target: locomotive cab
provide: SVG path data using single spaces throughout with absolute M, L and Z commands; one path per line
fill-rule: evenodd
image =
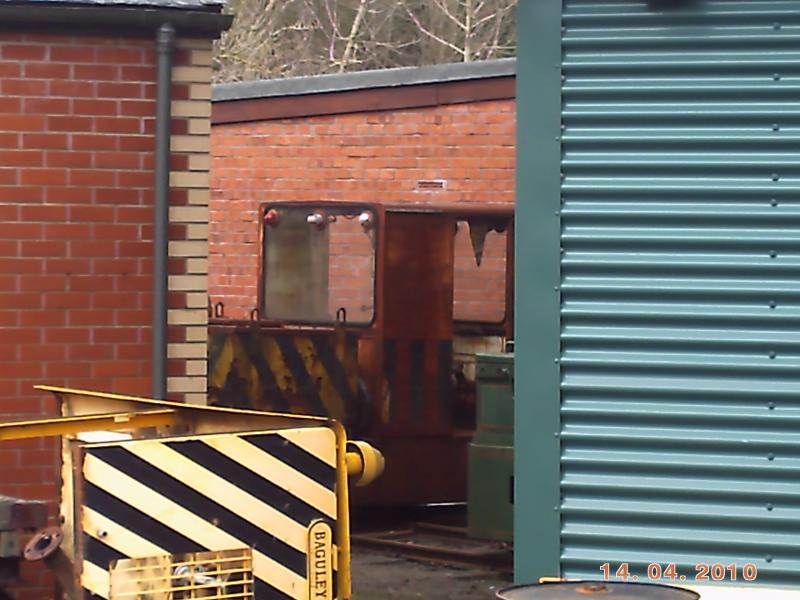
M 354 495 L 356 503 L 388 505 L 463 501 L 466 497 L 467 449 L 475 424 L 475 353 L 502 350 L 511 336 L 513 208 L 459 205 L 441 207 L 324 202 L 268 203 L 261 210 L 258 304 L 249 322 L 236 324 L 224 319 L 211 319 L 209 394 L 213 403 L 235 406 L 243 400 L 251 407 L 331 416 L 382 450 L 390 475 Z

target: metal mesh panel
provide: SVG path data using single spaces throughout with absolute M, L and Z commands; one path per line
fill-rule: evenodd
M 247 548 L 237 550 L 202 552 L 186 554 L 120 560 L 113 564 L 110 572 L 111 578 L 110 600 L 195 600 L 254 599 L 251 550 Z

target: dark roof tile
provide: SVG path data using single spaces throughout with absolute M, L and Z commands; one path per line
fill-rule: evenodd
M 217 10 L 225 4 L 225 0 L 0 0 L 0 4 L 29 5 L 78 6 L 98 6 L 111 7 L 116 6 L 130 8 L 140 7 L 145 8 L 154 8 L 200 10 Z

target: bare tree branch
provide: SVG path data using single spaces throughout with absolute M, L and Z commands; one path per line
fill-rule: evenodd
M 366 11 L 367 5 L 367 0 L 360 0 L 358 11 L 353 21 L 339 67 L 339 71 L 343 72 L 351 60 L 354 43 Z
M 440 11 L 459 28 L 466 31 L 466 25 L 454 15 L 452 13 L 447 5 L 446 0 L 432 0 L 433 2 Z
M 427 29 L 409 7 L 404 3 L 408 14 L 419 30 L 428 37 L 462 55 L 464 55 L 464 50 L 449 41 L 438 36 Z
M 464 59 L 466 63 L 472 60 L 473 24 L 473 4 L 472 0 L 466 0 L 465 5 L 465 25 L 464 29 L 465 33 L 464 40 Z

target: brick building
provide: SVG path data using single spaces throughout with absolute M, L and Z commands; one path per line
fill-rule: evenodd
M 211 151 L 212 158 L 209 255 L 209 294 L 214 302 L 224 302 L 226 318 L 247 317 L 257 304 L 259 260 L 259 206 L 268 201 L 313 200 L 346 200 L 367 202 L 445 204 L 460 202 L 513 203 L 515 148 L 514 59 L 447 65 L 218 85 L 213 92 Z
M 0 2 L 0 415 L 5 420 L 53 414 L 50 398 L 32 388 L 39 383 L 150 396 L 160 385 L 172 399 L 203 403 L 206 389 L 207 224 L 210 112 L 211 42 L 229 23 L 216 0 L 41 1 Z M 58 454 L 55 439 L 0 443 L 0 493 L 55 501 L 58 483 Z M 45 598 L 39 570 L 27 573 L 18 598 Z M 154 239 L 158 239 L 159 205 L 166 237 L 159 246 L 168 250 L 167 269 L 156 270 Z M 158 287 L 168 288 L 168 299 L 159 318 Z M 153 380 L 160 369 L 165 373 L 161 382 Z M 162 336 L 153 336 L 160 318 Z M 158 366 L 158 355 L 169 357 Z

